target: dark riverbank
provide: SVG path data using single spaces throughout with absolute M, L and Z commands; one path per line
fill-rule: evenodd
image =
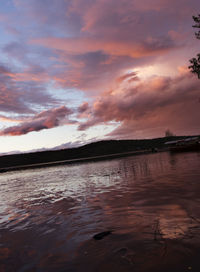
M 170 137 L 166 137 L 153 139 L 137 140 L 112 140 L 96 142 L 92 143 L 79 147 L 75 148 L 58 150 L 37 152 L 20 154 L 6 155 L 0 157 L 0 172 L 3 172 L 15 170 L 21 170 L 33 168 L 44 167 L 73 163 L 76 163 L 92 161 L 96 161 L 115 158 L 126 156 L 130 156 L 158 151 L 163 151 L 167 150 L 165 143 L 168 141 L 183 139 L 189 136 L 174 136 Z
M 156 151 L 148 150 L 141 150 L 143 151 L 138 151 L 128 152 L 118 153 L 100 156 L 89 157 L 85 158 L 81 158 L 58 161 L 53 162 L 39 163 L 24 165 L 14 166 L 2 168 L 0 168 L 0 173 L 3 172 L 13 171 L 30 169 L 47 167 L 56 166 L 60 165 L 77 163 L 92 162 L 98 161 L 109 160 L 117 158 L 126 157 L 136 155 L 146 154 L 151 153 Z

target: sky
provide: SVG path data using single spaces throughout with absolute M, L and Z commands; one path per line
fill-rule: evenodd
M 200 134 L 200 80 L 193 74 L 188 69 L 190 59 L 196 56 L 200 48 L 200 41 L 196 39 L 192 16 L 197 16 L 200 12 L 199 0 L 44 0 L 1 0 L 0 9 L 0 153 L 15 151 L 25 151 L 44 148 L 52 148 L 56 146 L 71 147 L 104 139 L 141 139 L 163 137 L 167 129 L 177 135 L 195 135 Z

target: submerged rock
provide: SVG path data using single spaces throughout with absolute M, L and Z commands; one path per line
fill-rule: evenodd
M 101 232 L 93 236 L 93 239 L 97 240 L 101 240 L 102 239 L 106 236 L 110 235 L 112 232 L 113 231 L 103 231 L 105 232 Z

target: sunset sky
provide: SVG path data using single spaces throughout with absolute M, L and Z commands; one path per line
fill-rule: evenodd
M 0 7 L 0 152 L 21 151 L 44 148 L 50 148 L 64 144 L 69 147 L 103 139 L 133 139 L 163 137 L 167 128 L 177 135 L 195 135 L 200 134 L 200 80 L 188 70 L 189 60 L 200 52 L 200 41 L 196 39 L 194 33 L 192 16 L 200 13 L 200 0 L 46 0 L 1 0 Z

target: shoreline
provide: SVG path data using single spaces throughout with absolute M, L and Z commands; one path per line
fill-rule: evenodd
M 104 160 L 109 160 L 117 158 L 157 152 L 169 151 L 169 146 L 166 146 L 166 142 L 178 141 L 183 140 L 188 138 L 188 136 L 175 136 L 171 137 L 166 137 L 151 139 L 127 140 L 104 140 L 96 142 L 92 142 L 88 144 L 82 146 L 71 148 L 67 148 L 56 150 L 47 150 L 41 151 L 6 155 L 0 156 L 0 173 L 11 171 L 18 171 L 22 170 L 54 166 L 67 164 L 82 163 L 92 162 Z
M 104 155 L 89 157 L 85 157 L 81 158 L 64 160 L 51 162 L 38 163 L 32 164 L 23 165 L 15 166 L 0 168 L 0 173 L 3 173 L 12 171 L 16 171 L 32 169 L 41 168 L 50 167 L 68 164 L 83 163 L 101 161 L 110 159 L 114 159 L 124 157 L 139 155 L 146 154 L 161 152 L 169 150 L 160 150 L 156 151 L 148 150 L 143 150 L 139 151 L 133 151 L 129 152 L 117 153 L 112 154 Z

